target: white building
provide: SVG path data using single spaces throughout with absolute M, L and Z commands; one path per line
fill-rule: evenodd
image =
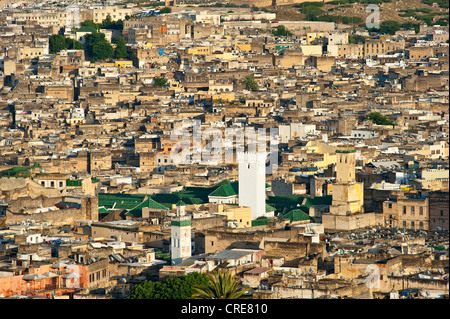
M 191 216 L 177 216 L 172 219 L 171 224 L 171 257 L 173 265 L 180 265 L 184 258 L 190 257 L 192 252 L 191 235 Z
M 242 153 L 238 153 L 239 171 L 239 206 L 244 206 L 251 207 L 251 216 L 252 220 L 257 218 L 266 214 L 265 207 L 265 190 L 266 180 L 265 176 L 266 172 L 266 158 L 267 156 L 265 152 L 253 153 Z
M 316 125 L 311 125 L 300 123 L 291 123 L 289 124 L 284 124 L 279 126 L 279 130 L 280 142 L 283 143 L 288 143 L 288 141 L 297 138 L 304 138 L 309 134 L 316 134 Z
M 351 136 L 355 138 L 363 139 L 367 139 L 374 138 L 378 137 L 378 135 L 375 131 L 371 130 L 361 129 L 355 129 L 351 131 Z

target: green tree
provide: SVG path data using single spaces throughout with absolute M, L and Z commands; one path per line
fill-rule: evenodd
M 172 9 L 169 7 L 165 7 L 161 9 L 160 8 L 160 12 L 161 14 L 170 13 L 172 12 Z
M 383 115 L 379 112 L 371 112 L 371 113 L 367 115 L 367 119 L 372 120 L 373 123 L 379 125 L 391 125 L 395 126 L 396 124 L 393 120 L 388 117 Z
M 118 36 L 113 39 L 113 43 L 117 44 L 114 50 L 114 58 L 118 59 L 123 58 L 128 58 L 128 55 L 126 45 L 124 40 L 123 37 L 119 36 Z
M 104 60 L 109 58 L 113 58 L 114 54 L 114 50 L 110 43 L 106 39 L 104 33 L 98 33 L 86 34 L 85 37 L 86 40 L 85 45 L 85 52 L 88 57 L 94 62 L 98 60 Z
M 66 44 L 67 48 L 67 49 L 72 50 L 72 49 L 79 50 L 83 50 L 84 48 L 84 46 L 78 41 L 74 39 L 66 38 L 65 39 Z
M 146 281 L 135 286 L 130 294 L 129 299 L 189 299 L 195 291 L 193 290 L 193 286 L 197 285 L 206 284 L 207 280 L 208 280 L 206 274 L 195 272 L 187 275 L 167 278 L 161 281 L 157 282 Z
M 272 34 L 275 36 L 292 36 L 292 32 L 288 31 L 284 25 L 280 25 L 275 28 L 272 29 Z
M 108 14 L 106 18 L 99 26 L 102 29 L 110 29 L 119 30 L 123 30 L 123 21 L 119 19 L 120 20 L 114 21 L 112 20 L 110 15 Z
M 239 278 L 235 276 L 231 275 L 231 273 L 227 271 L 224 272 L 220 271 L 216 271 L 212 274 L 207 274 L 208 281 L 205 283 L 201 283 L 192 287 L 195 292 L 192 296 L 193 299 L 245 299 L 244 294 L 250 289 L 241 287 L 241 282 Z
M 348 40 L 350 44 L 354 44 L 363 43 L 365 42 L 366 37 L 359 35 L 350 35 Z
M 243 82 L 246 86 L 246 88 L 252 91 L 258 91 L 259 88 L 257 83 L 252 75 L 249 75 L 244 78 Z
M 66 38 L 62 35 L 53 35 L 49 37 L 49 51 L 51 54 L 58 53 L 59 51 L 67 49 L 67 47 Z
M 81 23 L 81 26 L 90 26 L 94 27 L 97 31 L 100 30 L 100 26 L 98 24 L 91 20 L 86 20 Z
M 158 87 L 162 87 L 166 86 L 167 82 L 167 79 L 164 77 L 158 77 L 158 76 L 154 78 L 154 81 L 153 86 Z
M 61 50 L 72 49 L 77 49 L 79 50 L 84 48 L 82 44 L 74 39 L 66 38 L 62 35 L 53 35 L 49 37 L 49 50 L 51 54 L 57 53 L 61 51 Z

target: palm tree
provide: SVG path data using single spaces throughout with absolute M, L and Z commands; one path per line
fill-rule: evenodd
M 243 82 L 247 89 L 251 90 L 252 91 L 258 91 L 259 88 L 257 83 L 254 79 L 252 75 L 249 75 L 244 78 Z
M 248 288 L 242 288 L 241 283 L 238 277 L 231 275 L 231 273 L 227 271 L 224 272 L 220 271 L 216 271 L 212 274 L 207 274 L 208 282 L 205 284 L 196 285 L 192 287 L 195 292 L 191 298 L 194 299 L 246 299 L 242 296 L 251 289 Z

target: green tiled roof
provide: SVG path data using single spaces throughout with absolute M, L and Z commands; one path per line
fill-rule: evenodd
M 312 206 L 325 205 L 331 205 L 332 203 L 332 196 L 330 195 L 326 196 L 323 196 L 311 198 L 307 197 L 305 203 L 303 203 L 303 206 L 312 207 Z
M 153 200 L 150 196 L 143 194 L 98 194 L 99 204 L 99 212 L 109 212 L 114 206 L 114 209 L 123 209 L 127 210 L 126 215 L 130 215 L 138 217 L 142 217 L 142 208 L 146 207 L 154 209 L 159 209 L 166 210 L 169 208 Z
M 267 212 L 275 211 L 275 208 L 270 205 L 266 203 L 265 206 L 266 213 Z
M 269 220 L 270 219 L 262 217 L 264 218 L 258 218 L 254 220 L 252 220 L 252 227 L 259 226 L 267 225 L 269 224 Z
M 92 26 L 84 26 L 80 27 L 77 31 L 78 32 L 93 32 L 93 33 L 97 32 L 96 28 L 95 28 Z
M 185 204 L 181 199 L 180 201 L 176 203 L 176 206 L 186 206 L 186 202 Z
M 159 209 L 163 210 L 167 210 L 167 207 L 155 201 L 149 197 L 145 200 L 145 201 L 136 206 L 128 211 L 125 215 L 131 215 L 137 217 L 142 217 L 142 209 L 145 208 Z
M 66 186 L 71 187 L 78 187 L 82 186 L 82 180 L 73 180 L 67 179 L 66 182 Z
M 322 197 L 317 196 L 313 198 L 306 196 L 294 195 L 290 196 L 284 195 L 278 195 L 276 196 L 269 196 L 266 202 L 270 205 L 274 207 L 278 211 L 283 211 L 284 208 L 290 209 L 294 209 L 300 206 L 309 207 L 321 205 L 331 205 L 332 201 L 332 195 L 324 196 L 320 196 Z
M 290 221 L 290 222 L 306 220 L 311 220 L 311 217 L 301 209 L 294 209 L 289 212 L 281 217 L 283 219 L 289 219 Z
M 225 182 L 211 193 L 208 195 L 210 196 L 227 197 L 234 196 L 238 194 L 238 183 L 236 182 L 231 182 L 227 180 L 225 180 Z

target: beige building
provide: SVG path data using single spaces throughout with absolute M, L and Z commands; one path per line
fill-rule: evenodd
M 355 177 L 355 167 L 356 163 L 355 154 L 355 150 L 336 150 L 337 157 L 336 170 L 336 182 L 333 186 L 333 200 L 332 205 L 330 208 L 330 213 L 338 215 L 348 215 L 356 213 L 363 213 L 364 191 L 363 183 L 356 182 Z
M 364 213 L 364 184 L 356 182 L 355 177 L 355 167 L 356 163 L 355 154 L 355 150 L 351 149 L 342 149 L 336 151 L 337 155 L 336 172 L 336 183 L 333 184 L 332 197 L 332 204 L 330 207 L 330 213 L 322 214 L 322 223 L 327 230 L 334 230 L 349 231 L 383 224 L 383 217 L 381 214 L 369 213 Z
M 396 52 L 401 51 L 405 48 L 405 41 L 400 42 L 396 42 L 383 38 L 378 39 L 366 39 L 364 46 L 364 56 L 367 57 L 379 55 L 384 55 L 391 54 Z
M 210 212 L 226 216 L 229 223 L 234 224 L 234 227 L 241 228 L 248 228 L 252 226 L 251 217 L 251 207 L 238 206 L 222 204 L 218 205 L 210 208 Z
M 428 230 L 430 229 L 429 224 L 429 200 L 428 196 L 423 198 L 404 198 L 395 200 L 391 200 L 383 202 L 383 213 L 386 225 L 386 227 L 398 227 L 406 229 L 415 229 Z
M 132 16 L 137 10 L 132 8 L 128 8 L 119 6 L 104 6 L 106 7 L 98 8 L 92 8 L 88 14 L 92 16 L 92 20 L 96 23 L 98 24 L 103 22 L 106 18 L 109 15 L 113 21 L 121 20 L 124 21 L 127 15 L 128 16 Z

